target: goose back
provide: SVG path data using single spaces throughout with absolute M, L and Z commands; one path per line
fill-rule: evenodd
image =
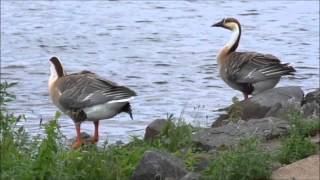
M 233 52 L 227 55 L 221 64 L 220 69 L 220 74 L 222 78 L 227 84 L 233 88 L 241 91 L 247 94 L 252 94 L 255 90 L 255 93 L 267 89 L 272 88 L 278 83 L 281 76 L 291 74 L 295 72 L 294 68 L 285 63 L 286 64 L 281 64 L 280 60 L 276 57 L 272 55 L 268 54 L 264 54 L 253 52 Z
M 290 66 L 286 62 L 285 64 L 281 64 L 279 59 L 272 55 L 268 54 L 264 54 L 252 52 L 231 52 L 226 58 L 223 63 L 221 67 L 220 72 L 225 80 L 233 81 L 239 83 L 253 83 L 270 79 L 284 75 L 292 74 L 295 70 Z
M 135 92 L 126 87 L 117 85 L 116 83 L 106 80 L 89 71 L 83 71 L 79 73 L 70 74 L 62 77 L 57 80 L 57 88 L 60 94 L 59 100 L 59 104 L 65 109 L 81 109 L 112 102 L 113 101 L 119 101 L 127 99 L 137 95 Z

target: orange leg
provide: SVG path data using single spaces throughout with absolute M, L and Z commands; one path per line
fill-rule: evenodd
M 77 149 L 77 148 L 81 147 L 81 146 L 83 143 L 81 139 L 81 133 L 80 135 L 81 131 L 80 133 L 81 128 L 80 125 L 82 124 L 78 123 L 75 123 L 77 136 L 76 139 L 76 141 L 72 146 L 73 149 Z
M 95 121 L 93 122 L 94 124 L 94 129 L 95 127 L 94 135 L 92 141 L 94 143 L 98 142 L 99 138 L 99 121 Z

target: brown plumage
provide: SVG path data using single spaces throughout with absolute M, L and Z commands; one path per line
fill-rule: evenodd
M 240 41 L 241 33 L 241 26 L 238 20 L 234 18 L 226 18 L 213 25 L 213 27 L 222 27 L 227 29 L 233 31 L 233 35 L 229 42 L 220 50 L 217 57 L 220 68 L 219 71 L 222 78 L 228 85 L 234 89 L 241 91 L 244 95 L 244 98 L 247 99 L 249 94 L 256 94 L 265 90 L 273 88 L 280 80 L 281 76 L 286 75 L 290 75 L 294 73 L 295 69 L 286 63 L 281 63 L 279 59 L 272 55 L 268 54 L 264 54 L 253 52 L 234 52 L 237 48 Z
M 53 102 L 60 110 L 66 114 L 75 122 L 77 133 L 77 140 L 73 147 L 74 148 L 78 148 L 82 143 L 80 136 L 80 124 L 84 121 L 93 121 L 95 125 L 95 132 L 93 142 L 98 142 L 98 130 L 99 120 L 112 118 L 114 116 L 122 112 L 128 113 L 132 119 L 131 107 L 128 101 L 137 95 L 135 92 L 124 86 L 120 86 L 113 82 L 104 79 L 89 71 L 84 71 L 66 75 L 60 62 L 57 57 L 53 57 L 49 60 L 52 64 L 51 69 L 51 73 L 49 81 L 49 92 Z

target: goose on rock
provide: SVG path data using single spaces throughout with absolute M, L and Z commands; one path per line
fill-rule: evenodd
M 218 63 L 219 67 L 219 71 L 220 75 L 224 82 L 234 89 L 241 91 L 243 94 L 245 99 L 248 99 L 248 95 L 253 95 L 271 88 L 275 87 L 279 81 L 282 76 L 287 75 L 292 75 L 296 70 L 287 63 L 281 63 L 279 59 L 273 55 L 267 54 L 263 54 L 255 52 L 236 52 L 237 47 L 238 47 L 241 35 L 241 26 L 238 20 L 234 18 L 225 18 L 211 26 L 214 27 L 221 27 L 232 31 L 233 32 L 232 36 L 230 40 L 219 52 L 217 56 Z
M 57 57 L 53 57 L 50 59 L 51 65 L 51 73 L 48 84 L 49 88 L 49 93 L 53 102 L 59 109 L 73 120 L 75 124 L 77 136 L 76 142 L 72 146 L 72 148 L 79 148 L 83 143 L 80 134 L 81 133 L 80 126 L 83 121 L 93 121 L 95 129 L 92 140 L 93 144 L 97 142 L 99 138 L 98 125 L 99 127 L 99 121 L 103 119 L 109 119 L 122 112 L 128 113 L 132 119 L 131 107 L 129 102 L 136 94 L 134 91 L 124 86 L 120 86 L 113 82 L 104 79 L 89 71 L 80 71 L 82 72 L 67 75 L 64 71 L 62 65 Z

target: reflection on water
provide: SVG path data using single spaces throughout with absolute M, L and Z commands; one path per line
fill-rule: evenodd
M 269 1 L 263 2 L 255 1 L 249 2 L 175 1 L 171 2 L 154 1 L 150 2 L 144 1 L 91 1 L 87 2 L 73 1 L 26 1 L 3 1 L 1 8 L 1 79 L 20 83 L 13 90 L 17 96 L 17 101 L 10 108 L 18 113 L 26 113 L 27 117 L 25 124 L 29 131 L 35 134 L 43 132 L 38 125 L 41 116 L 47 122 L 57 109 L 50 102 L 47 90 L 47 82 L 49 74 L 49 58 L 54 55 L 60 57 L 68 73 L 87 69 L 118 83 L 127 85 L 140 95 L 131 103 L 134 109 L 134 122 L 125 113 L 103 123 L 101 127 L 102 139 L 108 138 L 111 142 L 121 139 L 127 140 L 130 135 L 136 134 L 141 135 L 146 125 L 155 118 L 166 117 L 167 113 L 183 114 L 189 121 L 207 125 L 218 115 L 214 110 L 229 105 L 233 96 L 242 97 L 240 93 L 231 89 L 220 80 L 215 59 L 216 53 L 229 38 L 230 32 L 220 29 L 214 29 L 209 26 L 224 17 L 231 16 L 238 18 L 243 25 L 243 36 L 241 40 L 239 50 L 257 51 L 274 54 L 284 61 L 292 63 L 298 71 L 295 77 L 284 77 L 279 86 L 292 85 L 302 86 L 307 91 L 319 86 L 319 2 Z M 64 116 L 60 121 L 63 132 L 71 137 L 75 134 L 72 121 Z M 92 132 L 94 126 L 87 121 L 83 126 L 84 130 Z

